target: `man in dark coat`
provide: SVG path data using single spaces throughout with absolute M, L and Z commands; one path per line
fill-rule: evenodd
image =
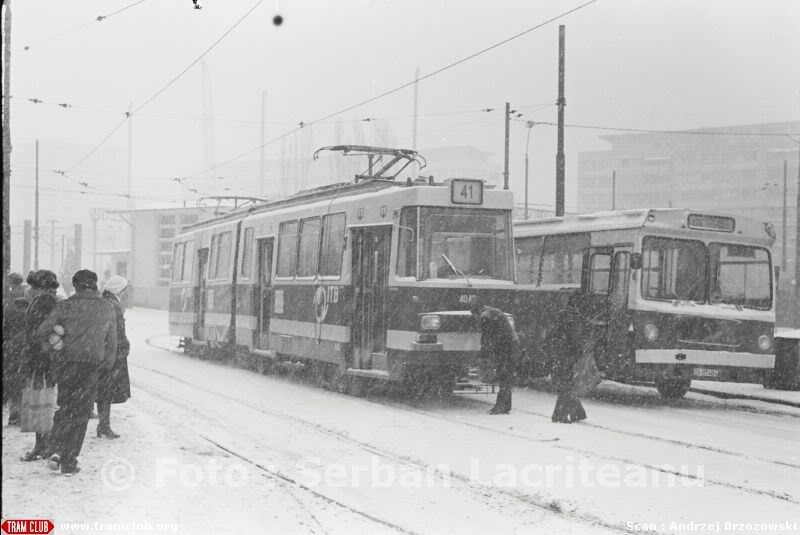
M 28 275 L 27 281 L 30 286 L 30 304 L 27 309 L 24 320 L 24 358 L 23 367 L 25 379 L 32 378 L 35 386 L 44 385 L 53 386 L 55 383 L 53 369 L 53 350 L 48 343 L 43 343 L 37 339 L 36 332 L 38 328 L 55 307 L 58 301 L 56 291 L 59 285 L 56 275 L 50 270 L 39 270 Z M 44 433 L 36 433 L 34 448 L 23 457 L 23 461 L 31 461 L 43 458 L 47 454 L 48 434 Z
M 91 410 L 95 400 L 100 367 L 113 367 L 117 349 L 116 324 L 113 306 L 101 296 L 97 289 L 97 276 L 93 271 L 83 269 L 75 273 L 72 283 L 76 291 L 71 297 L 59 303 L 37 330 L 37 338 L 42 340 L 48 337 L 56 325 L 62 325 L 64 332 L 64 348 L 59 354 L 56 370 L 56 380 L 58 384 L 58 409 L 55 414 L 52 436 L 56 441 L 52 448 L 55 453 L 51 456 L 49 466 L 54 469 L 60 467 L 62 473 L 71 474 L 78 472 L 77 458 L 80 453 L 85 435 Z
M 493 363 L 496 373 L 496 378 L 499 388 L 495 405 L 488 413 L 493 414 L 509 414 L 511 409 L 512 393 L 517 356 L 519 348 L 519 339 L 507 315 L 495 307 L 482 306 L 477 300 L 472 303 L 471 313 L 480 326 L 481 334 L 481 347 L 482 357 L 488 359 Z
M 8 283 L 5 294 L 7 298 L 3 308 L 3 359 L 2 363 L 3 387 L 3 401 L 9 403 L 9 416 L 8 425 L 20 425 L 20 415 L 21 395 L 25 380 L 23 371 L 24 325 L 25 314 L 30 301 L 24 296 L 25 290 L 22 277 L 17 273 L 11 273 L 8 278 Z
M 550 367 L 552 380 L 559 394 L 556 403 L 552 417 L 553 422 L 568 423 L 585 419 L 586 413 L 579 399 L 573 393 L 573 377 L 575 365 L 582 356 L 584 347 L 584 319 L 581 293 L 576 291 L 566 295 L 566 302 L 556 316 L 553 329 L 546 335 L 545 350 Z
M 128 283 L 127 279 L 116 274 L 107 279 L 101 296 L 113 305 L 115 313 L 117 340 L 116 359 L 113 368 L 101 370 L 98 388 L 97 401 L 99 420 L 97 428 L 97 436 L 114 439 L 120 436 L 111 429 L 110 422 L 110 411 L 112 403 L 122 403 L 130 397 L 130 387 L 127 363 L 127 359 L 130 349 L 130 343 L 126 335 L 124 311 L 119 298 L 126 290 Z

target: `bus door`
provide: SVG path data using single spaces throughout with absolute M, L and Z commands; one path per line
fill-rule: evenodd
M 628 292 L 630 277 L 630 260 L 632 248 L 628 246 L 594 248 L 589 250 L 588 267 L 586 286 L 588 296 L 587 303 L 587 325 L 595 346 L 595 357 L 601 370 L 612 370 L 625 359 L 629 323 L 628 302 Z
M 254 334 L 254 346 L 258 349 L 269 349 L 269 333 L 272 291 L 273 238 L 258 240 L 258 275 L 258 283 L 255 290 L 257 294 L 252 302 L 257 309 L 253 312 L 257 319 L 257 324 Z
M 195 340 L 203 340 L 205 336 L 204 332 L 207 303 L 207 284 L 208 270 L 209 248 L 198 249 L 198 279 L 197 294 L 195 300 L 195 312 L 197 320 L 194 327 L 194 336 Z
M 354 367 L 362 369 L 371 369 L 373 353 L 386 353 L 388 279 L 391 232 L 391 226 L 357 228 L 352 230 L 352 267 L 355 303 L 352 337 L 354 352 Z

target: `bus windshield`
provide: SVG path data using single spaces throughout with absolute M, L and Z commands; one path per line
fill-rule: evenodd
M 683 239 L 655 237 L 644 237 L 642 251 L 642 294 L 646 299 L 691 301 L 697 303 L 727 304 L 756 309 L 770 309 L 772 303 L 771 270 L 769 253 L 765 248 L 730 244 L 712 243 L 707 246 L 700 241 Z
M 433 207 L 407 207 L 402 210 L 399 225 L 399 244 L 397 274 L 401 277 L 414 277 L 418 279 L 488 279 L 513 280 L 510 259 L 510 211 L 497 210 Z

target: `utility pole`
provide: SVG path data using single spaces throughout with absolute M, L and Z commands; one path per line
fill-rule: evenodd
M 30 270 L 31 264 L 31 244 L 32 224 L 31 220 L 24 220 L 23 233 L 23 264 L 22 268 L 23 276 L 26 276 Z
M 510 103 L 506 101 L 505 106 L 505 147 L 504 170 L 503 177 L 504 175 L 504 190 L 509 190 L 509 148 L 510 134 L 509 130 L 510 126 Z
M 787 269 L 787 203 L 788 185 L 787 181 L 788 171 L 788 161 L 785 159 L 783 163 L 783 194 L 782 217 L 782 240 L 781 263 L 781 273 L 786 273 Z
M 261 107 L 261 134 L 260 157 L 260 173 L 259 196 L 264 199 L 266 194 L 265 159 L 266 131 L 266 116 L 267 94 L 267 90 L 262 90 Z
M 528 196 L 529 188 L 529 146 L 532 129 L 535 125 L 535 121 L 527 121 L 526 124 L 528 131 L 526 139 L 525 166 L 525 174 L 524 197 L 524 219 L 527 220 L 529 213 L 528 207 L 529 195 Z
M 413 105 L 412 146 L 412 150 L 417 150 L 417 136 L 418 114 L 418 92 L 419 72 L 419 68 L 416 68 L 415 73 L 414 94 L 413 101 Z
M 4 0 L 2 4 L 4 20 L 3 37 L 3 100 L 2 133 L 3 177 L 2 206 L 3 230 L 3 248 L 2 257 L 3 281 L 5 282 L 10 271 L 11 243 L 10 212 L 11 151 L 10 110 L 11 44 L 11 15 L 10 0 Z
M 564 144 L 564 109 L 566 104 L 564 94 L 565 70 L 565 25 L 559 25 L 559 66 L 558 89 L 558 98 L 557 102 L 558 110 L 558 129 L 556 167 L 556 217 L 564 216 L 565 194 L 565 167 Z
M 612 205 L 612 210 L 616 210 L 616 171 L 612 169 L 612 200 L 611 207 Z
M 92 222 L 92 228 L 93 234 L 92 238 L 93 242 L 92 245 L 93 249 L 92 254 L 92 264 L 94 272 L 98 272 L 97 257 L 97 222 L 101 219 L 102 215 L 102 209 L 92 208 L 90 212 L 90 218 Z
M 35 139 L 35 188 L 34 233 L 34 270 L 39 270 L 39 198 L 39 140 Z
M 796 226 L 795 229 L 795 274 L 794 301 L 795 321 L 794 326 L 800 328 L 800 142 L 798 142 L 798 163 L 797 186 Z
M 55 220 L 49 220 L 51 226 L 50 231 L 50 269 L 57 273 L 55 254 Z

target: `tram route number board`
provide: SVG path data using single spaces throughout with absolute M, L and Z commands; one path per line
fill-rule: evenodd
M 481 205 L 483 201 L 483 181 L 470 179 L 453 179 L 450 184 L 451 192 L 451 203 L 458 204 Z

